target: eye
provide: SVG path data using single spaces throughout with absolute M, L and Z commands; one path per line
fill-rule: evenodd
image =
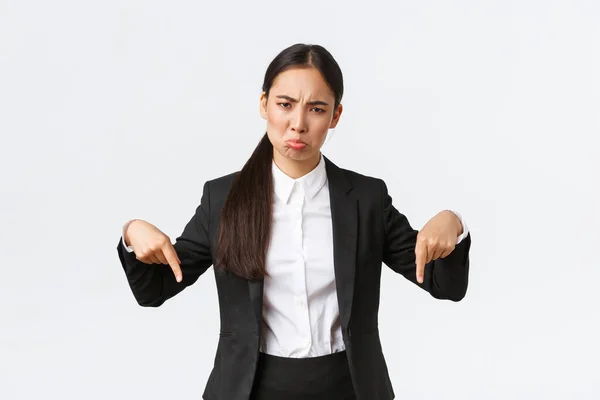
M 321 113 L 326 111 L 322 109 L 317 107 L 315 107 L 311 109 L 314 110 L 318 113 Z
M 291 106 L 291 104 L 287 102 L 281 102 L 283 103 L 279 103 L 277 104 L 283 108 L 290 108 L 287 106 Z

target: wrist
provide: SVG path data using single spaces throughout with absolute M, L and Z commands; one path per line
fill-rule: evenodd
M 134 222 L 138 221 L 138 219 L 134 219 L 127 221 L 124 225 L 122 229 L 123 233 L 122 233 L 125 244 L 129 247 L 131 244 L 129 238 L 129 229 Z
M 452 215 L 455 222 L 456 236 L 458 237 L 462 235 L 464 231 L 464 228 L 461 219 L 458 214 L 451 210 L 444 210 L 447 212 L 451 214 Z
M 464 230 L 464 228 L 460 219 L 456 215 L 457 225 L 458 225 L 457 230 L 457 237 L 461 236 L 463 234 Z

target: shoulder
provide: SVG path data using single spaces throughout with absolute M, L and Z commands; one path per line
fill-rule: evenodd
M 218 193 L 223 192 L 228 192 L 238 175 L 239 175 L 240 171 L 237 171 L 218 177 L 207 180 L 205 184 L 210 191 Z
M 360 193 L 371 195 L 371 196 L 383 193 L 387 190 L 384 180 L 378 177 L 367 175 L 351 169 L 340 167 L 327 159 L 327 162 L 330 166 L 331 171 L 336 175 L 339 174 L 344 177 L 353 188 Z
M 240 171 L 236 171 L 228 174 L 210 179 L 204 182 L 203 193 L 203 198 L 210 202 L 211 206 L 219 208 L 222 205 L 229 192 L 232 185 L 238 175 L 239 175 Z
M 338 170 L 340 174 L 344 176 L 352 188 L 352 195 L 359 200 L 359 204 L 361 204 L 365 207 L 370 208 L 374 207 L 378 209 L 381 208 L 385 210 L 390 208 L 392 201 L 386 182 L 382 178 L 368 175 L 349 169 L 334 167 Z
M 348 169 L 340 169 L 347 178 L 353 188 L 352 192 L 353 196 L 359 200 L 359 203 L 368 208 L 374 207 L 378 209 L 385 206 L 384 205 L 388 197 L 388 192 L 386 184 L 382 178 L 367 175 Z
M 345 169 L 340 170 L 345 174 L 349 181 L 354 186 L 361 189 L 367 189 L 380 190 L 385 183 L 381 178 L 374 176 L 366 175 L 353 170 Z

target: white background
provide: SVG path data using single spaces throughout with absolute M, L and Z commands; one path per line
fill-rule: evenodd
M 297 42 L 322 44 L 338 59 L 345 77 L 344 115 L 323 152 L 339 166 L 385 179 L 398 209 L 418 228 L 437 212 L 448 207 L 463 213 L 473 235 L 469 294 L 460 303 L 438 301 L 384 266 L 379 331 L 398 399 L 600 399 L 599 356 L 599 269 L 600 5 L 595 1 L 409 1 L 353 3 L 346 1 L 301 2 L 97 1 L 0 1 L 0 399 L 199 399 L 211 368 L 218 337 L 218 306 L 212 268 L 194 285 L 158 309 L 139 308 L 131 293 L 115 252 L 123 222 L 134 217 L 150 220 L 173 238 L 179 234 L 199 203 L 203 182 L 240 169 L 264 132 L 265 122 L 259 116 L 258 102 L 265 68 L 278 51 Z

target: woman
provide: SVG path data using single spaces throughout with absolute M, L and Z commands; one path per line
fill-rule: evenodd
M 134 296 L 140 305 L 157 307 L 195 281 L 213 264 L 220 306 L 221 331 L 214 363 L 203 397 L 208 400 L 337 399 L 394 399 L 394 394 L 379 340 L 378 317 L 381 267 L 383 263 L 440 299 L 461 300 L 467 290 L 470 237 L 459 216 L 449 210 L 438 213 L 419 231 L 412 229 L 405 216 L 396 210 L 382 180 L 339 168 L 320 152 L 329 129 L 336 126 L 342 113 L 343 78 L 340 68 L 329 52 L 320 46 L 297 44 L 282 51 L 267 68 L 260 100 L 260 113 L 267 123 L 266 133 L 241 171 L 205 182 L 200 206 L 172 246 L 170 238 L 150 223 L 140 220 L 129 221 L 123 228 L 123 239 L 119 241 L 118 252 Z

